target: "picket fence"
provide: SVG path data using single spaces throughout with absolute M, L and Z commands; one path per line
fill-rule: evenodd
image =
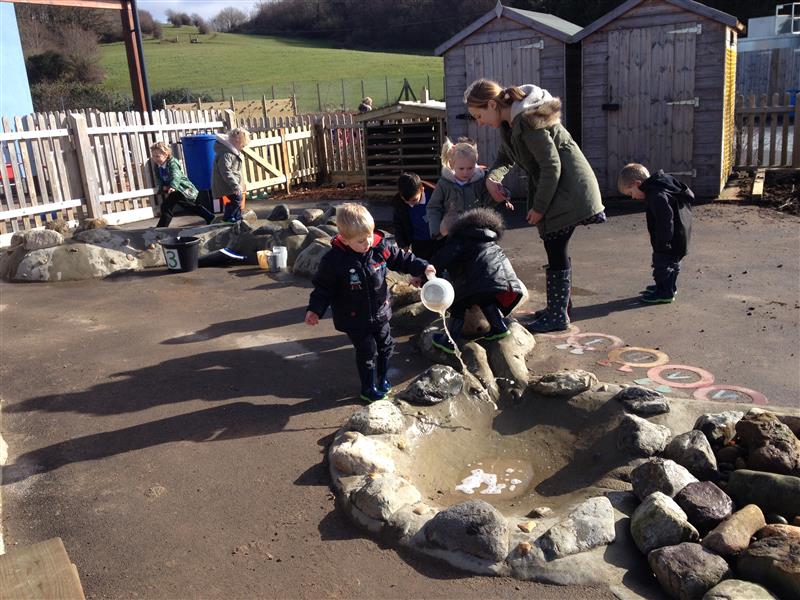
M 149 147 L 156 141 L 169 142 L 176 157 L 183 162 L 181 137 L 201 133 L 220 133 L 236 126 L 248 127 L 252 142 L 245 150 L 244 175 L 249 193 L 279 187 L 290 193 L 292 185 L 313 182 L 348 174 L 363 178 L 363 144 L 360 127 L 352 122 L 352 115 L 307 115 L 260 118 L 239 118 L 232 110 L 159 110 L 151 114 L 134 112 L 102 113 L 88 111 L 36 114 L 2 120 L 0 151 L 5 166 L 0 171 L 0 246 L 7 245 L 15 232 L 44 226 L 47 221 L 62 219 L 74 224 L 85 218 L 103 217 L 111 225 L 152 218 L 158 199 L 153 169 L 149 159 Z
M 767 95 L 761 95 L 757 104 L 755 95 L 751 95 L 745 100 L 744 96 L 739 95 L 736 100 L 735 117 L 736 138 L 735 147 L 735 167 L 800 168 L 800 131 L 800 94 L 793 97 L 788 93 L 782 94 L 774 93 L 768 101 Z

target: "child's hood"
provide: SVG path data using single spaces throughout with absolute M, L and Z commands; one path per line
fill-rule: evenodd
M 640 189 L 646 193 L 654 193 L 667 192 L 677 196 L 688 195 L 688 197 L 693 199 L 694 195 L 689 187 L 674 177 L 660 170 L 641 184 Z
M 519 86 L 527 95 L 522 100 L 513 102 L 511 109 L 511 121 L 521 115 L 536 129 L 545 128 L 560 122 L 561 100 L 552 96 L 546 89 L 530 84 Z
M 216 140 L 214 147 L 215 154 L 220 154 L 224 152 L 231 152 L 239 157 L 240 151 L 228 140 L 227 136 L 219 134 L 215 134 Z
M 449 236 L 459 236 L 475 238 L 485 241 L 496 241 L 501 238 L 505 229 L 505 225 L 503 219 L 495 210 L 488 208 L 477 208 L 466 211 L 454 222 L 449 231 Z
M 472 176 L 468 182 L 462 182 L 457 179 L 453 170 L 447 166 L 443 166 L 441 172 L 441 177 L 446 180 L 460 186 L 474 183 L 483 179 L 485 175 L 485 170 L 481 167 L 476 168 Z

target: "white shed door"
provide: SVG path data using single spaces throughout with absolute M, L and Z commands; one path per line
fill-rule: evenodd
M 629 162 L 640 162 L 653 171 L 663 168 L 691 186 L 692 180 L 693 133 L 696 102 L 694 90 L 695 74 L 695 47 L 697 35 L 701 34 L 701 29 L 695 22 L 609 32 L 609 95 L 608 132 L 608 180 L 614 189 L 619 170 Z
M 469 45 L 465 46 L 466 58 L 466 77 L 468 84 L 477 79 L 482 78 L 492 79 L 505 86 L 533 83 L 538 84 L 540 75 L 540 56 L 542 39 L 535 37 L 525 39 Z M 496 130 L 488 126 L 478 127 L 474 121 L 470 121 L 468 127 L 468 136 L 478 142 L 479 163 L 489 166 L 494 162 L 499 146 L 499 136 Z M 507 183 L 514 193 L 515 178 L 509 176 Z

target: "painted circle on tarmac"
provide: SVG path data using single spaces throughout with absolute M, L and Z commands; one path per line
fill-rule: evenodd
M 608 334 L 600 333 L 580 333 L 571 336 L 565 341 L 569 344 L 584 351 L 588 351 L 607 352 L 612 349 L 617 348 L 622 348 L 625 342 L 620 338 Z
M 544 333 L 535 335 L 546 338 L 557 339 L 572 336 L 580 333 L 580 329 L 574 324 L 570 324 L 567 330 L 560 332 Z
M 611 350 L 608 355 L 608 359 L 612 362 L 618 363 L 632 367 L 647 368 L 663 365 L 669 363 L 669 358 L 667 354 L 655 349 L 630 346 L 631 347 L 618 348 Z
M 688 389 L 709 386 L 714 383 L 714 376 L 709 372 L 698 367 L 684 365 L 670 364 L 652 367 L 647 373 L 648 378 L 659 384 L 668 386 L 674 388 L 679 388 Z
M 763 405 L 767 404 L 767 398 L 761 393 L 748 388 L 734 385 L 719 384 L 699 388 L 693 392 L 693 398 L 700 400 L 706 400 L 724 402 L 749 403 Z

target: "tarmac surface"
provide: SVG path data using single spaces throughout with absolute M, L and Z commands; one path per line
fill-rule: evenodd
M 315 329 L 302 324 L 310 283 L 286 273 L 272 274 L 244 267 L 203 269 L 182 275 L 159 269 L 97 281 L 51 284 L 0 284 L 0 377 L 2 381 L 2 434 L 10 448 L 2 484 L 2 530 L 7 550 L 60 535 L 77 568 L 88 598 L 464 598 L 515 597 L 600 599 L 614 597 L 606 588 L 548 586 L 508 579 L 470 576 L 434 561 L 402 555 L 361 533 L 336 510 L 323 455 L 332 435 L 356 407 L 357 382 L 352 349 L 327 318 Z M 762 393 L 770 404 L 800 408 L 800 219 L 751 206 L 708 204 L 695 207 L 694 237 L 680 279 L 677 303 L 655 306 L 640 305 L 635 298 L 649 280 L 649 246 L 642 205 L 623 202 L 610 205 L 608 223 L 577 230 L 572 243 L 575 295 L 573 319 L 582 332 L 611 334 L 629 345 L 665 353 L 670 365 L 685 365 L 702 371 L 665 370 L 661 376 L 673 384 L 711 373 L 717 382 Z M 587 367 L 603 381 L 630 382 L 647 377 L 648 369 L 607 362 L 606 351 L 590 351 L 613 338 L 581 337 L 590 346 L 566 345 L 565 339 L 542 338 L 529 365 L 534 374 L 563 367 Z M 545 258 L 539 237 L 514 213 L 503 244 L 518 273 L 533 292 L 531 310 L 541 306 Z M 396 385 L 411 378 L 427 366 L 407 337 L 400 337 L 392 375 Z M 375 206 L 378 222 L 389 217 L 387 206 Z M 197 219 L 181 216 L 175 222 L 188 225 Z M 679 394 L 692 394 L 693 388 L 677 388 Z

